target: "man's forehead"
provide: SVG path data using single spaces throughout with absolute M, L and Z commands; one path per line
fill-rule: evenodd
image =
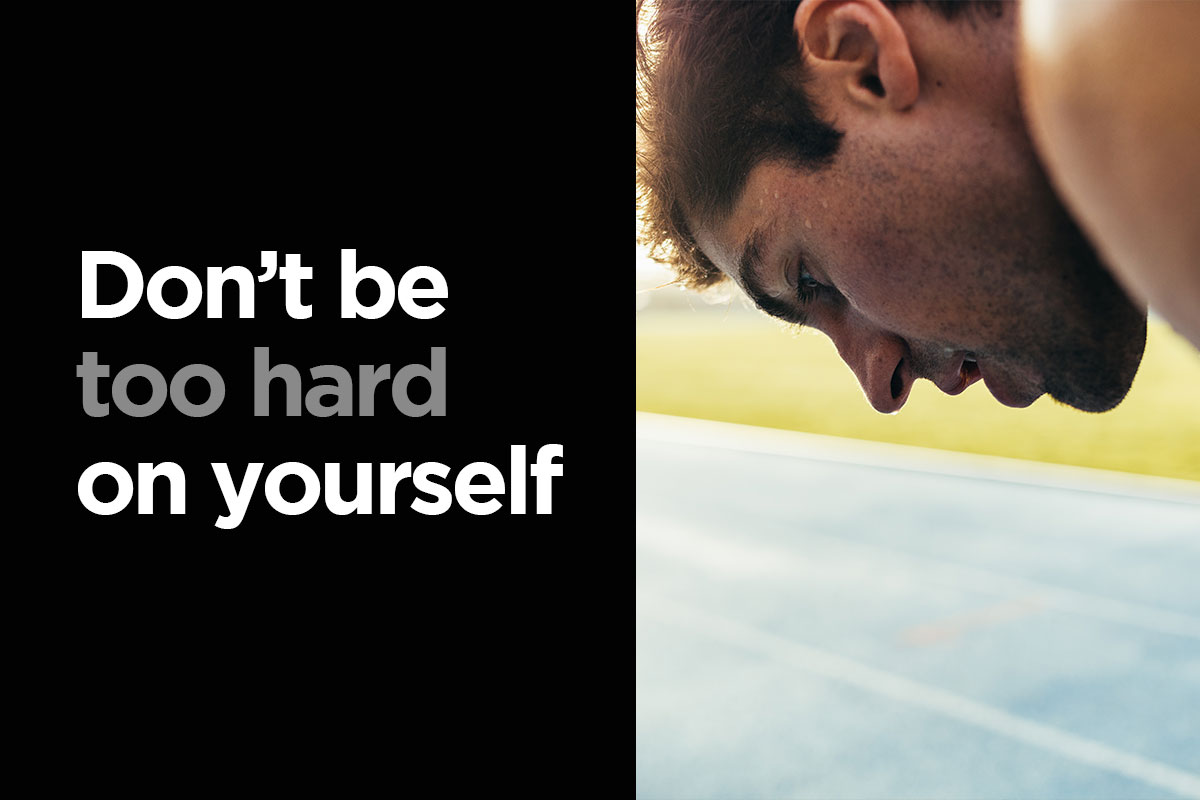
M 740 260 L 746 239 L 755 226 L 754 218 L 761 215 L 752 213 L 747 207 L 747 197 L 758 197 L 761 190 L 756 186 L 757 167 L 751 174 L 742 193 L 728 212 L 712 220 L 693 223 L 694 238 L 702 251 L 720 270 L 733 279 L 738 280 L 737 264 Z
M 728 232 L 725 227 L 711 226 L 695 226 L 695 237 L 697 244 L 710 261 L 727 276 L 737 281 L 739 277 L 736 267 L 739 255 L 740 245 Z
M 749 175 L 742 193 L 728 214 L 714 223 L 696 227 L 696 240 L 701 249 L 718 268 L 745 288 L 743 275 L 747 268 L 761 266 L 763 251 L 792 208 L 799 200 L 796 190 L 799 186 L 794 183 L 801 175 L 785 165 L 768 162 L 756 166 Z

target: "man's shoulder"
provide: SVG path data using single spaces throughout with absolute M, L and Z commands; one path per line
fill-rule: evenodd
M 1200 34 L 1200 1 L 1131 2 L 1127 0 L 1029 0 L 1021 5 L 1019 77 L 1030 133 L 1056 187 L 1120 280 L 1132 294 L 1153 307 L 1196 346 L 1200 348 L 1200 228 L 1196 200 L 1200 195 L 1200 154 L 1194 144 L 1200 137 L 1200 90 L 1193 44 Z

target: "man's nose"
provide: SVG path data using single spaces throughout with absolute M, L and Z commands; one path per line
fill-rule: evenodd
M 911 353 L 905 340 L 858 318 L 847 318 L 830 334 L 839 354 L 856 375 L 870 404 L 881 413 L 895 413 L 905 404 L 915 378 L 912 372 Z

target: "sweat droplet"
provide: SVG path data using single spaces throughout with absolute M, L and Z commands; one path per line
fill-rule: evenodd
M 779 195 L 779 193 L 778 192 L 774 192 L 773 195 L 774 199 L 778 199 Z
M 809 219 L 805 219 L 804 224 L 806 228 L 811 230 L 812 229 L 812 225 L 810 220 Z

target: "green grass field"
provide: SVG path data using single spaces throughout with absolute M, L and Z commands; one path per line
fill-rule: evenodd
M 981 381 L 956 398 L 943 395 L 930 381 L 918 380 L 905 407 L 896 415 L 880 415 L 869 406 L 852 373 L 823 335 L 792 331 L 760 314 L 706 309 L 697 311 L 679 310 L 638 313 L 636 344 L 636 406 L 638 410 L 832 435 L 1172 477 L 1200 481 L 1200 355 L 1166 325 L 1152 320 L 1145 356 L 1129 396 L 1115 411 L 1090 415 L 1061 405 L 1044 396 L 1027 409 L 1009 409 L 996 402 Z

